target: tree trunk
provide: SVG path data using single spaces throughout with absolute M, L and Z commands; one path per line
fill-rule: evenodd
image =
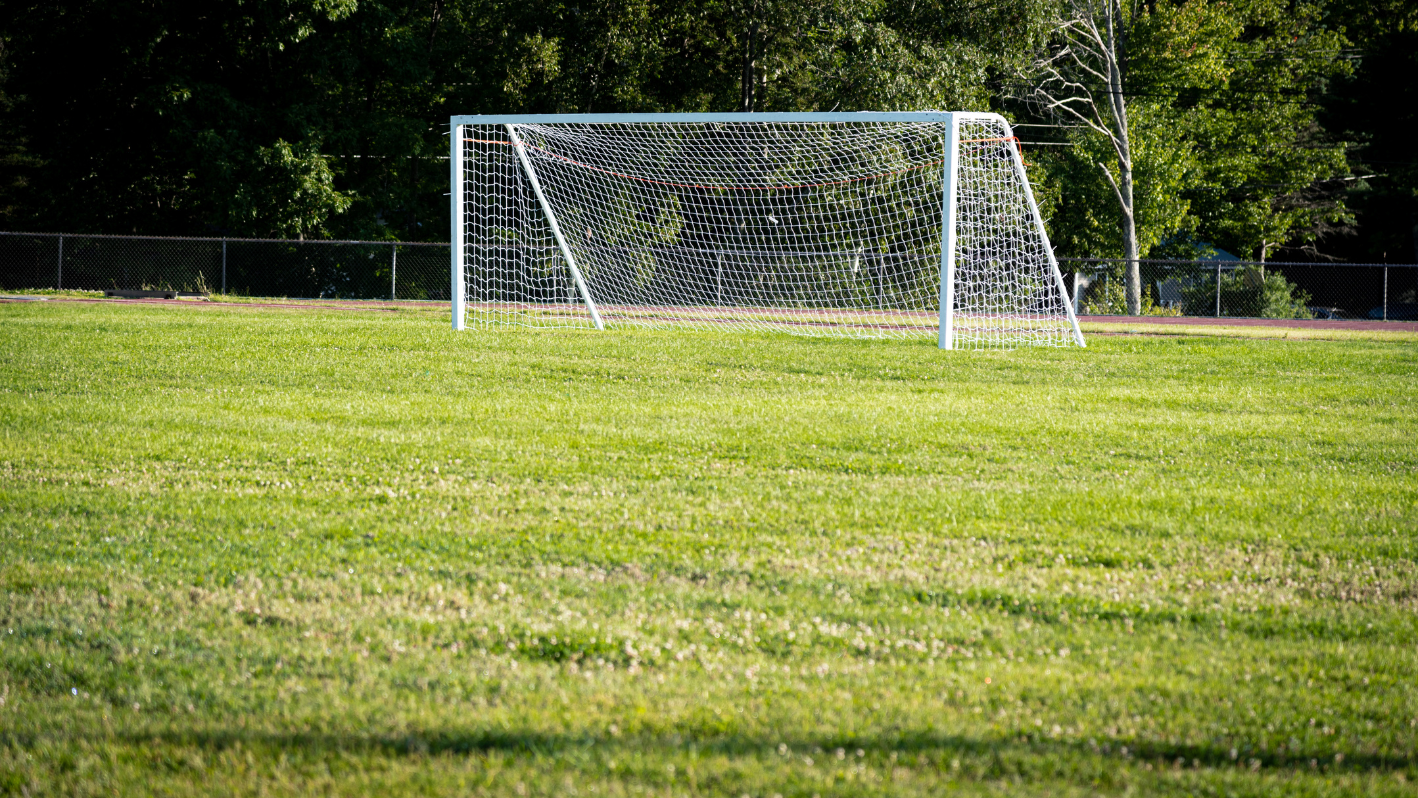
M 758 27 L 757 22 L 750 22 L 746 33 L 741 80 L 741 112 L 754 112 L 755 100 L 756 46 L 757 31 Z
M 1135 316 L 1141 314 L 1141 282 L 1138 244 L 1135 224 L 1133 194 L 1133 177 L 1130 163 L 1124 164 L 1120 163 L 1120 184 L 1119 191 L 1122 201 L 1122 233 L 1126 270 L 1125 281 L 1127 314 Z
M 1125 281 L 1127 314 L 1135 316 L 1141 313 L 1141 280 L 1136 226 L 1129 130 L 1125 95 L 1123 67 L 1126 44 L 1126 29 L 1123 25 L 1121 4 L 1114 0 L 1109 1 L 1106 8 L 1106 22 L 1108 58 L 1109 102 L 1113 127 L 1114 146 L 1118 157 L 1119 179 L 1115 186 L 1121 206 L 1123 247 L 1126 268 Z

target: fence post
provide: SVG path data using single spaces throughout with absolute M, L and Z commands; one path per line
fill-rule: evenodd
M 391 301 L 396 301 L 396 280 L 397 258 L 397 243 L 391 244 Z
M 224 238 L 222 241 L 222 263 L 221 292 L 224 296 L 227 291 L 227 242 Z
M 1075 269 L 1072 275 L 1072 302 L 1074 306 L 1075 315 L 1080 315 L 1081 309 L 1079 291 L 1079 270 Z
M 1388 287 L 1388 278 L 1389 270 L 1387 265 L 1385 265 L 1383 271 L 1383 301 L 1382 305 L 1383 309 L 1382 314 L 1382 320 L 1387 321 Z
M 722 289 L 723 257 L 723 251 L 718 251 L 716 259 L 716 307 L 722 306 Z
M 1220 316 L 1221 300 L 1221 266 L 1218 264 L 1216 268 L 1216 286 L 1215 309 L 1215 315 L 1218 319 Z
M 57 290 L 62 290 L 62 275 L 63 253 L 63 234 L 58 236 L 58 252 L 57 271 L 56 286 Z

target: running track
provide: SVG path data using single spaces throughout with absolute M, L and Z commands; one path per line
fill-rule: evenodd
M 1115 325 L 1203 326 L 1285 328 L 1295 329 L 1418 332 L 1418 322 L 1359 320 L 1312 320 L 1196 317 L 1116 316 L 1079 316 L 1079 322 Z M 64 297 L 46 297 L 45 301 L 89 303 L 157 305 L 193 308 L 288 308 L 392 312 L 399 309 L 444 309 L 445 302 L 359 300 L 342 304 L 329 301 L 311 301 L 307 300 L 233 303 L 183 300 Z M 28 298 L 0 297 L 0 304 L 36 301 Z

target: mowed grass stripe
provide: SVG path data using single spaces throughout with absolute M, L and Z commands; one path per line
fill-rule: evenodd
M 1418 585 L 1413 393 L 1418 362 L 1411 345 L 1370 340 L 1276 341 L 1218 338 L 1092 339 L 1089 349 L 947 354 L 921 343 L 644 331 L 451 333 L 436 313 L 338 314 L 32 304 L 0 306 L 0 781 L 10 792 L 521 794 L 824 795 L 975 793 L 1404 794 L 1418 775 Z

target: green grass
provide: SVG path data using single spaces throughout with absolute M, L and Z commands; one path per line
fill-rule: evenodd
M 857 796 L 941 794 L 1411 795 L 1418 776 L 1418 349 L 1394 342 L 1094 337 L 1088 350 L 939 353 L 930 342 L 841 341 L 674 332 L 450 332 L 433 311 L 363 313 L 55 303 L 0 305 L 0 794 Z

